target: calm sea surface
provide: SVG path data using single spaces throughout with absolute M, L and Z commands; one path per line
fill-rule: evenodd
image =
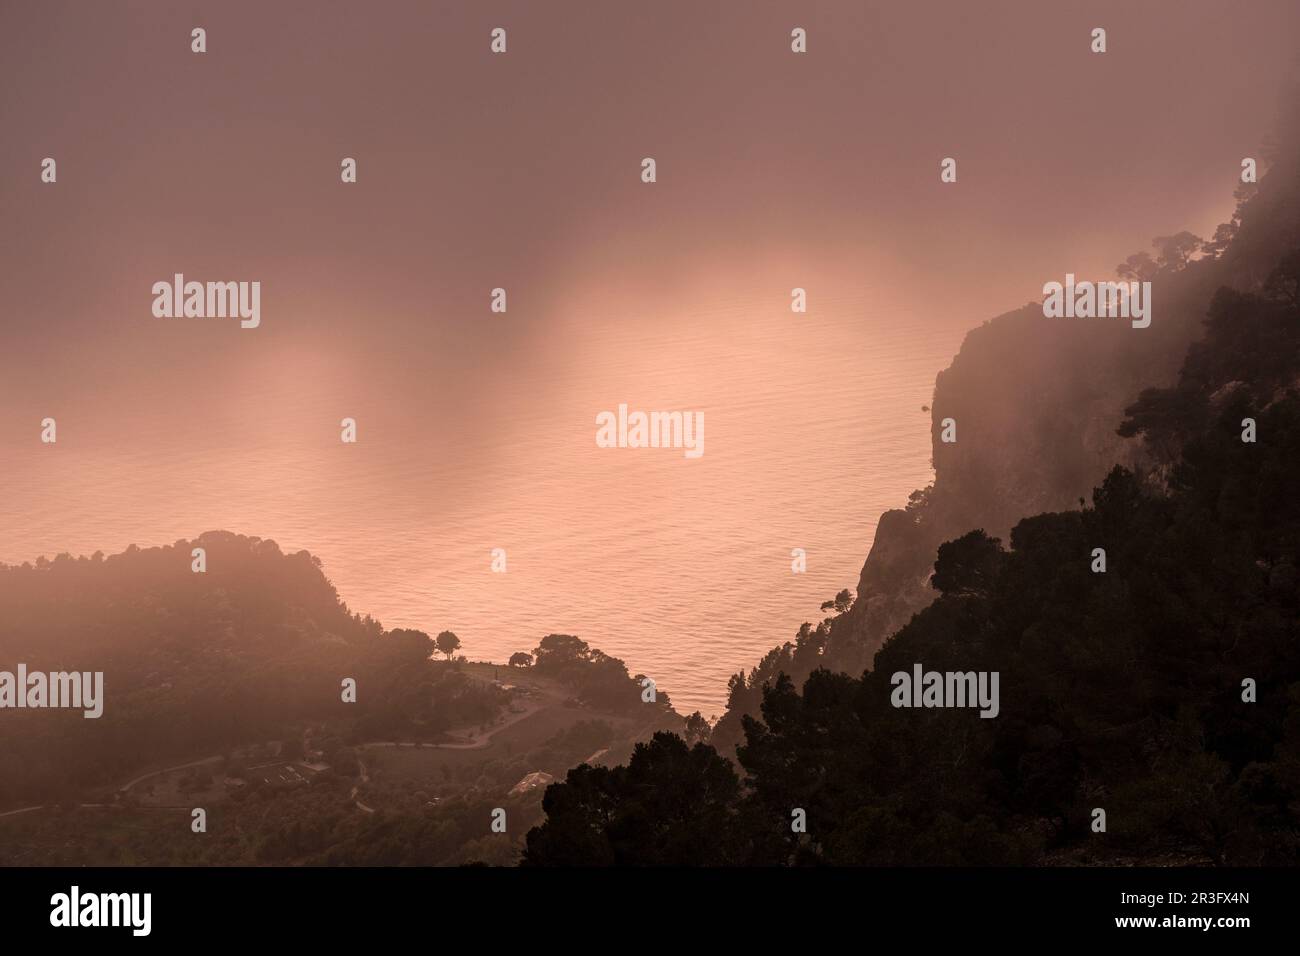
M 927 415 L 934 379 L 960 344 L 960 327 L 925 331 L 900 316 L 872 314 L 863 303 L 842 300 L 798 316 L 783 308 L 716 307 L 670 320 L 573 316 L 555 322 L 555 337 L 566 342 L 465 384 L 465 400 L 425 408 L 402 374 L 375 378 L 341 396 L 329 383 L 330 360 L 291 374 L 250 376 L 219 402 L 194 405 L 172 391 L 152 395 L 146 382 L 126 401 L 86 401 L 60 412 L 58 446 L 11 439 L 0 463 L 0 561 L 164 544 L 217 528 L 273 539 L 285 550 L 311 550 L 350 607 L 393 625 L 456 631 L 472 659 L 502 660 L 552 632 L 574 633 L 654 679 L 683 712 L 721 713 L 727 677 L 820 616 L 819 603 L 856 582 L 880 514 L 932 480 Z M 633 409 L 704 411 L 705 455 L 693 461 L 670 449 L 599 449 L 595 444 L 595 415 L 624 401 Z M 347 415 L 359 421 L 358 444 L 340 443 L 338 422 Z M 491 549 L 506 549 L 508 573 L 490 573 Z M 791 574 L 791 549 L 807 550 L 807 574 Z

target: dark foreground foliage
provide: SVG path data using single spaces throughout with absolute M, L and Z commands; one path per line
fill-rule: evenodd
M 885 644 L 861 678 L 815 669 L 799 691 L 784 673 L 763 688 L 761 720 L 745 717 L 738 772 L 710 746 L 662 734 L 638 748 L 625 768 L 577 768 L 545 796 L 546 822 L 528 835 L 528 864 L 982 864 L 1143 860 L 1237 864 L 1294 864 L 1300 855 L 1300 506 L 1296 469 L 1300 459 L 1300 253 L 1285 257 L 1256 295 L 1222 289 L 1210 304 L 1206 338 L 1190 350 L 1176 386 L 1144 392 L 1128 411 L 1119 433 L 1141 438 L 1165 463 L 1142 477 L 1117 466 L 1081 510 L 1037 515 L 1017 523 L 1006 546 L 978 529 L 940 547 L 932 581 L 941 596 Z M 890 704 L 891 675 L 920 663 L 928 670 L 1000 672 L 1000 714 L 983 720 L 975 709 L 896 709 Z M 1106 573 L 1092 571 L 1095 548 L 1106 550 Z M 791 830 L 794 810 L 806 812 L 807 833 Z M 1106 810 L 1106 833 L 1091 828 L 1095 808 Z M 1254 419 L 1257 441 L 1243 442 L 1244 419 Z M 1243 700 L 1246 680 L 1255 682 L 1255 703 Z

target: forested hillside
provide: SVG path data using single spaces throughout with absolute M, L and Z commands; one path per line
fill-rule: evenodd
M 938 545 L 976 527 L 1004 539 L 1018 519 L 1041 512 L 1075 508 L 1116 464 L 1159 479 L 1169 462 L 1166 448 L 1129 440 L 1115 430 L 1127 407 L 1143 389 L 1172 385 L 1190 344 L 1202 336 L 1207 315 L 1219 287 L 1263 296 L 1269 276 L 1295 246 L 1300 230 L 1300 141 L 1295 116 L 1284 116 L 1261 154 L 1267 170 L 1258 183 L 1238 186 L 1234 216 L 1205 240 L 1185 232 L 1156 238 L 1150 252 L 1135 253 L 1117 267 L 1120 275 L 1151 280 L 1156 313 L 1149 329 L 1132 329 L 1127 322 L 1046 320 L 1038 302 L 998 317 L 969 332 L 951 366 L 938 374 L 930 413 L 935 483 L 914 493 L 906 507 L 882 514 L 854 594 L 846 592 L 822 608 L 837 613 L 821 622 L 805 624 L 796 636 L 732 678 L 727 711 L 715 730 L 716 745 L 728 755 L 741 739 L 741 716 L 757 714 L 764 686 L 783 672 L 799 682 L 820 666 L 855 674 L 868 667 L 882 643 L 935 598 L 929 581 Z M 941 422 L 950 416 L 957 422 L 957 442 L 940 441 Z M 1291 106 L 1300 113 L 1300 93 Z
M 709 746 L 660 734 L 621 768 L 577 768 L 545 795 L 546 823 L 530 834 L 526 863 L 972 864 L 1070 862 L 1296 863 L 1300 846 L 1300 389 L 1300 150 L 1282 157 L 1197 261 L 1128 261 L 1154 275 L 1161 334 L 1054 323 L 1030 307 L 977 329 L 936 389 L 935 420 L 952 414 L 964 430 L 954 446 L 936 446 L 937 483 L 883 523 L 854 604 L 846 592 L 825 608 L 837 613 L 732 682 L 731 709 Z M 995 720 L 965 708 L 912 709 L 892 704 L 893 676 L 919 665 L 937 671 L 998 673 L 1001 700 Z M 1176 349 L 1178 374 L 1165 383 L 1163 349 Z M 802 810 L 806 833 L 791 824 Z

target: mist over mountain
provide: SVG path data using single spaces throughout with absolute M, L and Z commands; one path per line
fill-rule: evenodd
M 680 864 L 1294 863 L 1300 795 L 1300 518 L 1293 489 L 1300 445 L 1300 153 L 1294 137 L 1273 144 L 1259 187 L 1239 189 L 1235 218 L 1204 242 L 1173 234 L 1120 265 L 1153 282 L 1156 321 L 1140 331 L 1123 322 L 1052 320 L 1034 303 L 975 328 L 937 382 L 931 408 L 935 482 L 883 517 L 854 595 L 846 590 L 825 603 L 830 615 L 731 680 L 728 712 L 716 726 L 675 714 L 666 693 L 646 699 L 644 677 L 575 635 L 551 633 L 499 664 L 468 661 L 455 634 L 391 628 L 347 608 L 311 553 L 285 554 L 273 541 L 216 531 L 161 547 L 0 567 L 0 669 L 103 671 L 104 714 L 13 710 L 0 743 L 0 827 L 8 836 L 5 862 L 365 864 Z M 985 711 L 899 708 L 896 676 L 922 671 L 998 673 L 1002 700 Z M 201 804 L 217 825 L 217 840 L 187 841 L 174 813 Z M 484 835 L 484 821 L 501 811 L 512 819 L 510 834 Z M 942 441 L 944 419 L 956 420 L 957 442 Z
M 1156 255 L 1133 255 L 1119 268 L 1153 282 L 1158 321 L 1140 332 L 1123 323 L 1062 323 L 1031 304 L 974 330 L 935 387 L 934 420 L 957 419 L 957 443 L 934 442 L 936 481 L 882 521 L 854 600 L 846 590 L 823 606 L 834 614 L 732 679 L 729 711 L 706 744 L 659 733 L 622 768 L 577 768 L 545 794 L 546 822 L 529 835 L 525 864 L 758 865 L 1071 864 L 1294 865 L 1300 855 L 1300 506 L 1294 493 L 1300 444 L 1300 147 L 1290 115 L 1258 189 L 1239 189 L 1236 215 L 1207 242 L 1181 234 L 1156 240 Z M 709 841 L 679 839 L 694 824 L 708 827 Z
M 272 541 L 221 531 L 169 545 L 75 558 L 66 554 L 0 569 L 0 671 L 6 675 L 102 673 L 101 714 L 7 702 L 0 740 L 0 863 L 27 863 L 323 863 L 414 864 L 516 861 L 546 783 L 582 760 L 625 759 L 634 740 L 660 729 L 683 730 L 666 691 L 647 704 L 641 682 L 620 662 L 572 635 L 551 634 L 500 664 L 470 662 L 457 635 L 384 628 L 377 620 L 349 611 L 315 557 L 305 552 L 286 554 Z M 483 841 L 487 819 L 496 807 L 515 815 L 515 836 Z M 209 816 L 216 840 L 192 840 L 184 815 L 197 807 Z M 21 685 L 24 703 L 41 700 Z
M 1189 345 L 1202 338 L 1215 291 L 1221 287 L 1260 294 L 1279 261 L 1293 251 L 1300 231 L 1300 153 L 1294 116 L 1298 99 L 1293 93 L 1261 153 L 1270 170 L 1257 183 L 1238 186 L 1236 213 L 1190 257 L 1178 234 L 1157 238 L 1145 258 L 1143 277 L 1151 281 L 1158 316 L 1148 329 L 1132 329 L 1127 321 L 1046 319 L 1040 304 L 1032 303 L 987 321 L 969 332 L 950 366 L 938 374 L 930 408 L 934 483 L 913 493 L 905 507 L 883 513 L 854 595 L 845 593 L 822 608 L 837 613 L 818 624 L 805 624 L 798 635 L 731 680 L 728 708 L 714 734 L 724 754 L 741 740 L 740 715 L 757 714 L 762 686 L 783 672 L 800 682 L 817 666 L 856 674 L 867 668 L 884 641 L 937 598 L 930 581 L 938 545 L 976 527 L 1004 540 L 1018 520 L 1040 512 L 1077 509 L 1115 464 L 1160 483 L 1172 464 L 1173 449 L 1133 440 L 1116 429 L 1141 391 L 1175 382 Z M 942 421 L 956 420 L 957 442 L 941 442 Z

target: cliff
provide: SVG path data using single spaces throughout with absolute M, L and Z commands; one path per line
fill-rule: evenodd
M 1277 144 L 1268 155 L 1273 165 L 1258 184 L 1238 187 L 1235 216 L 1187 256 L 1167 237 L 1154 241 L 1157 253 L 1140 277 L 1151 281 L 1152 322 L 1148 328 L 1134 328 L 1127 319 L 1045 317 L 1038 302 L 990 319 L 968 333 L 951 365 L 937 375 L 931 412 L 933 486 L 913 493 L 906 507 L 886 512 L 880 520 L 850 608 L 817 626 L 804 625 L 796 639 L 770 651 L 751 672 L 732 677 L 727 711 L 715 729 L 714 742 L 728 756 L 740 738 L 740 715 L 757 713 L 762 688 L 783 671 L 799 683 L 817 666 L 856 675 L 869 668 L 882 643 L 937 597 L 929 582 L 938 546 L 976 527 L 1004 540 L 1018 520 L 1034 514 L 1076 509 L 1117 463 L 1159 481 L 1165 463 L 1150 445 L 1126 439 L 1116 433 L 1127 409 L 1144 390 L 1172 384 L 1191 343 L 1201 337 L 1209 303 L 1218 287 L 1258 293 L 1275 265 L 1300 235 L 1300 165 L 1294 145 Z M 941 441 L 944 419 L 956 422 L 956 442 Z

